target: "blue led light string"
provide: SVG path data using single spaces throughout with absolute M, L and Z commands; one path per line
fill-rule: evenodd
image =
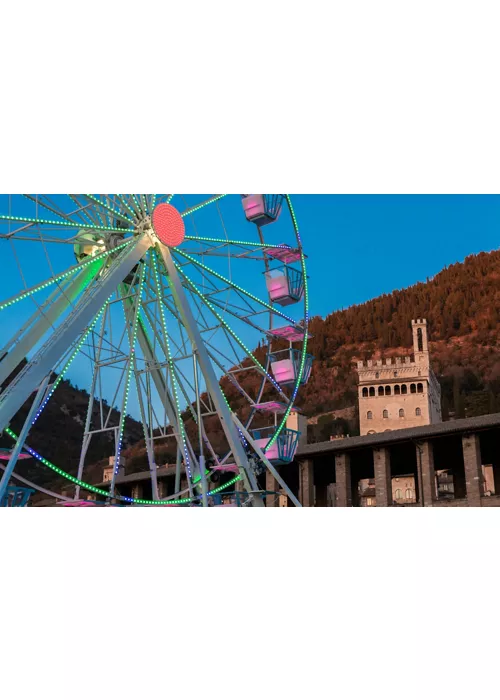
M 45 407 L 60 383 L 64 378 L 70 367 L 90 333 L 92 332 L 112 296 L 110 296 L 100 310 L 85 333 L 82 336 L 78 342 L 73 352 L 62 370 L 58 375 L 50 391 L 34 416 L 32 423 L 33 426 L 43 411 Z
M 141 270 L 137 291 L 136 302 L 131 330 L 130 328 L 130 321 L 127 320 L 127 333 L 129 338 L 130 354 L 127 362 L 126 377 L 126 381 L 122 403 L 117 443 L 115 456 L 114 475 L 115 477 L 119 472 L 124 428 L 130 388 L 131 379 L 135 364 L 135 348 L 136 344 L 140 309 L 146 268 L 146 264 L 143 264 Z M 110 491 L 111 495 L 114 490 L 114 478 L 113 479 Z
M 303 375 L 307 348 L 309 317 L 309 310 L 308 289 L 307 274 L 301 238 L 297 221 L 291 201 L 290 197 L 287 193 L 285 196 L 287 201 L 294 228 L 298 241 L 300 250 L 302 271 L 304 283 L 304 291 L 305 313 L 303 330 L 304 334 L 301 361 L 297 378 L 293 389 L 291 398 L 282 420 L 273 436 L 266 446 L 265 450 L 268 450 L 274 443 L 285 426 L 295 402 Z

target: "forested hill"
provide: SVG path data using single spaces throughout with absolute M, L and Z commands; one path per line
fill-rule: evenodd
M 424 317 L 428 320 L 432 366 L 442 386 L 444 420 L 453 412 L 456 416 L 477 415 L 500 410 L 500 358 L 498 352 L 500 306 L 500 250 L 471 256 L 444 269 L 432 279 L 329 315 L 324 319 L 315 316 L 311 322 L 312 337 L 309 347 L 316 359 L 311 379 L 301 394 L 300 404 L 308 416 L 356 404 L 356 373 L 353 368 L 354 360 L 408 354 L 412 346 L 411 319 Z

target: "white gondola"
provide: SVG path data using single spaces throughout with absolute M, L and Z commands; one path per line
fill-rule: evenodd
M 293 461 L 298 445 L 300 432 L 287 428 L 283 429 L 273 444 L 266 450 L 265 449 L 270 440 L 276 431 L 276 427 L 273 425 L 262 428 L 252 430 L 251 433 L 255 443 L 264 453 L 267 458 L 274 466 L 285 464 Z
M 247 220 L 259 226 L 267 225 L 277 220 L 281 212 L 283 200 L 283 195 L 279 194 L 250 194 L 242 196 L 243 207 Z
M 284 266 L 268 270 L 265 274 L 267 290 L 271 301 L 282 306 L 286 306 L 297 303 L 302 299 L 304 292 L 304 282 L 302 272 L 290 266 L 284 265 Z
M 297 378 L 299 375 L 302 355 L 300 351 L 293 348 L 282 350 L 270 353 L 269 357 L 272 371 L 274 377 L 279 384 L 284 386 L 291 385 L 295 385 Z M 309 380 L 312 368 L 313 356 L 309 354 L 305 354 L 303 370 L 301 381 L 301 385 L 305 385 Z

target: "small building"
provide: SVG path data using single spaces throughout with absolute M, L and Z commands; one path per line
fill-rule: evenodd
M 441 392 L 439 384 L 430 365 L 426 319 L 412 320 L 413 340 L 413 356 L 390 358 L 375 360 L 359 361 L 357 366 L 360 428 L 360 435 L 372 434 L 405 428 L 417 427 L 441 422 Z
M 103 480 L 102 478 L 103 483 L 108 483 L 112 481 L 114 469 L 115 460 L 115 456 L 110 456 L 108 462 L 108 466 L 104 467 L 103 472 Z M 125 468 L 123 457 L 121 457 L 120 462 L 120 467 L 117 474 L 119 476 L 124 476 L 124 466 Z

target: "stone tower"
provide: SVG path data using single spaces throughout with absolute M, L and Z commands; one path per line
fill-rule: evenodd
M 360 426 L 360 434 L 363 435 L 441 422 L 441 393 L 439 384 L 430 365 L 426 319 L 412 320 L 413 342 L 413 356 L 390 358 L 383 360 L 369 360 L 365 363 L 361 361 L 357 365 Z

